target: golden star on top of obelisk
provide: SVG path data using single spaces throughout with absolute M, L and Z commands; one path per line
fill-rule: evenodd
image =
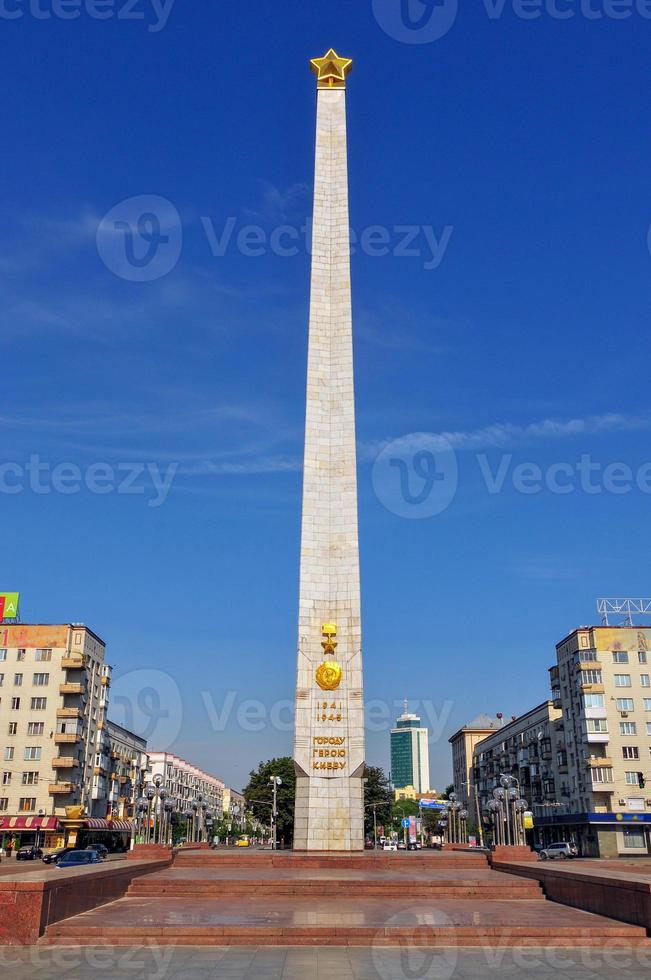
M 312 71 L 317 75 L 317 84 L 319 88 L 345 87 L 345 81 L 347 74 L 351 71 L 353 63 L 351 59 L 339 57 L 332 47 L 322 58 L 318 58 L 312 59 L 310 63 Z

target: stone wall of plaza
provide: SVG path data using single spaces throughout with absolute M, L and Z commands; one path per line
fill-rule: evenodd
M 223 812 L 224 782 L 180 758 L 172 754 L 164 752 L 149 752 L 150 768 L 147 779 L 152 781 L 159 775 L 174 805 L 174 812 L 183 813 L 200 795 L 205 799 L 208 808 L 217 819 Z
M 14 817 L 13 826 L 39 818 L 65 817 L 67 808 L 83 808 L 92 815 L 99 800 L 95 769 L 95 758 L 102 740 L 106 717 L 111 670 L 105 662 L 105 643 L 83 624 L 47 625 L 1 624 L 0 629 L 0 744 L 2 775 L 0 790 L 0 831 L 5 831 Z
M 500 774 L 513 775 L 518 781 L 521 797 L 527 801 L 534 813 L 543 813 L 554 809 L 564 784 L 555 764 L 563 741 L 562 724 L 562 713 L 551 700 L 544 702 L 523 715 L 509 722 L 474 745 L 473 777 L 481 813 L 492 796 L 493 789 L 499 785 Z M 475 802 L 470 800 L 471 813 Z
M 645 854 L 651 851 L 651 657 L 651 628 L 601 626 L 574 630 L 556 646 L 557 663 L 549 670 L 554 704 L 562 713 L 558 765 L 562 786 L 559 809 L 540 821 L 558 839 L 568 836 L 577 841 L 583 853 L 607 856 Z

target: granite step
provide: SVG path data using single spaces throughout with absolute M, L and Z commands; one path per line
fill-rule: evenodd
M 41 942 L 51 945 L 127 945 L 140 944 L 183 945 L 237 945 L 480 946 L 650 946 L 644 929 L 543 901 L 438 900 L 434 901 L 388 900 L 369 897 L 353 899 L 341 898 L 335 903 L 327 899 L 309 900 L 281 896 L 269 897 L 220 898 L 129 897 L 51 925 Z
M 207 897 L 273 895 L 283 896 L 326 897 L 377 896 L 387 898 L 402 898 L 407 893 L 414 898 L 431 899 L 441 897 L 458 899 L 483 898 L 488 900 L 498 897 L 503 900 L 530 899 L 544 899 L 539 883 L 526 880 L 508 879 L 505 875 L 505 880 L 497 885 L 490 882 L 478 881 L 440 881 L 422 882 L 413 879 L 378 881 L 371 882 L 363 879 L 331 880 L 327 879 L 281 880 L 253 879 L 249 880 L 221 878 L 211 882 L 186 880 L 182 881 L 160 878 L 155 881 L 146 878 L 136 879 L 130 886 L 128 894 L 134 897 Z

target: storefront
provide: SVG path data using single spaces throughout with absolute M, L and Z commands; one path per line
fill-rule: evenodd
M 558 841 L 576 842 L 580 856 L 610 858 L 615 857 L 637 857 L 651 855 L 651 813 L 611 812 L 592 812 L 590 813 L 564 814 L 535 818 L 535 829 L 543 847 Z
M 64 831 L 57 816 L 41 817 L 23 816 L 4 816 L 0 817 L 0 844 L 5 852 L 13 853 L 22 846 L 34 845 L 46 850 L 52 850 L 65 844 Z
M 131 821 L 114 819 L 86 818 L 76 819 L 64 818 L 60 821 L 65 827 L 68 845 L 80 848 L 84 848 L 93 843 L 103 843 L 111 853 L 125 853 L 129 848 L 133 825 Z

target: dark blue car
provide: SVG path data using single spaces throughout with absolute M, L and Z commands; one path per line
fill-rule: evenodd
M 86 866 L 96 864 L 100 864 L 101 860 L 97 852 L 93 850 L 74 850 L 63 856 L 58 862 L 56 867 L 61 868 Z

